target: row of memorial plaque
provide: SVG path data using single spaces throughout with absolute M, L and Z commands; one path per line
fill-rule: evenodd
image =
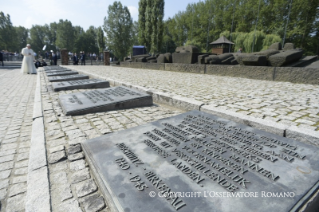
M 81 74 L 72 70 L 60 67 L 55 67 L 55 69 L 49 68 L 45 69 L 48 79 L 52 84 L 54 91 L 81 89 L 95 89 L 82 92 L 78 92 L 59 96 L 59 101 L 65 115 L 81 115 L 96 112 L 103 112 L 113 110 L 133 108 L 136 107 L 149 106 L 153 104 L 152 97 L 151 95 L 133 89 L 120 86 L 110 88 L 110 85 L 108 81 L 97 79 L 89 79 L 89 76 Z
M 282 137 L 227 120 L 210 114 L 198 111 L 191 111 L 173 117 L 159 120 L 148 124 L 117 132 L 83 142 L 82 145 L 88 161 L 96 178 L 102 193 L 108 198 L 108 205 L 111 211 L 214 211 L 218 212 L 265 211 L 298 211 L 309 198 L 319 189 L 319 160 L 318 147 Z M 62 108 L 66 115 L 73 115 L 142 106 L 151 105 L 153 100 L 150 95 L 121 86 L 112 88 L 98 89 L 82 92 L 63 95 L 59 97 Z M 72 80 L 74 75 L 48 77 L 50 81 L 62 77 L 58 82 L 53 83 L 54 91 L 76 89 L 109 87 L 108 82 L 96 79 Z M 314 205 L 302 211 L 315 211 Z M 68 81 L 63 80 L 68 77 Z

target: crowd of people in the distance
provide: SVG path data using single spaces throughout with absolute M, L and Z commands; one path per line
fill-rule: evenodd
M 86 55 L 84 51 L 80 51 L 80 53 L 79 55 L 76 53 L 69 52 L 68 54 L 69 56 L 69 60 L 73 61 L 73 65 L 79 65 L 80 62 L 80 65 L 85 65 L 85 61 L 86 61 L 88 55 L 88 59 L 91 60 L 99 61 L 99 58 L 102 62 L 103 58 L 103 56 L 102 52 L 100 56 L 99 56 L 95 53 L 89 53 Z

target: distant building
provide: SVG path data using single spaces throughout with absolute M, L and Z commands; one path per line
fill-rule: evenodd
M 212 44 L 212 53 L 219 55 L 220 54 L 226 53 L 233 52 L 233 48 L 232 48 L 234 44 L 230 41 L 224 36 L 221 37 L 215 41 L 209 44 Z

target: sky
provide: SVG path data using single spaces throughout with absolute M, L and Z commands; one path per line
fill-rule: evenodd
M 14 26 L 23 26 L 30 29 L 34 25 L 42 25 L 57 22 L 61 19 L 66 19 L 71 21 L 73 25 L 77 25 L 82 27 L 86 30 L 92 25 L 96 27 L 103 25 L 105 16 L 107 16 L 108 5 L 113 4 L 114 0 L 49 0 L 45 1 L 33 0 L 0 0 L 0 11 L 11 16 L 11 21 Z M 185 11 L 188 4 L 198 2 L 201 0 L 165 0 L 164 16 L 164 20 L 167 20 L 168 18 L 173 16 L 180 11 Z M 122 5 L 127 6 L 134 21 L 138 21 L 138 4 L 139 0 L 121 0 Z

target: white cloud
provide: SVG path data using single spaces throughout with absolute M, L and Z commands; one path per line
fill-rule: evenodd
M 135 22 L 136 21 L 138 20 L 138 9 L 134 6 L 128 6 L 128 8 L 131 14 L 131 16 Z

